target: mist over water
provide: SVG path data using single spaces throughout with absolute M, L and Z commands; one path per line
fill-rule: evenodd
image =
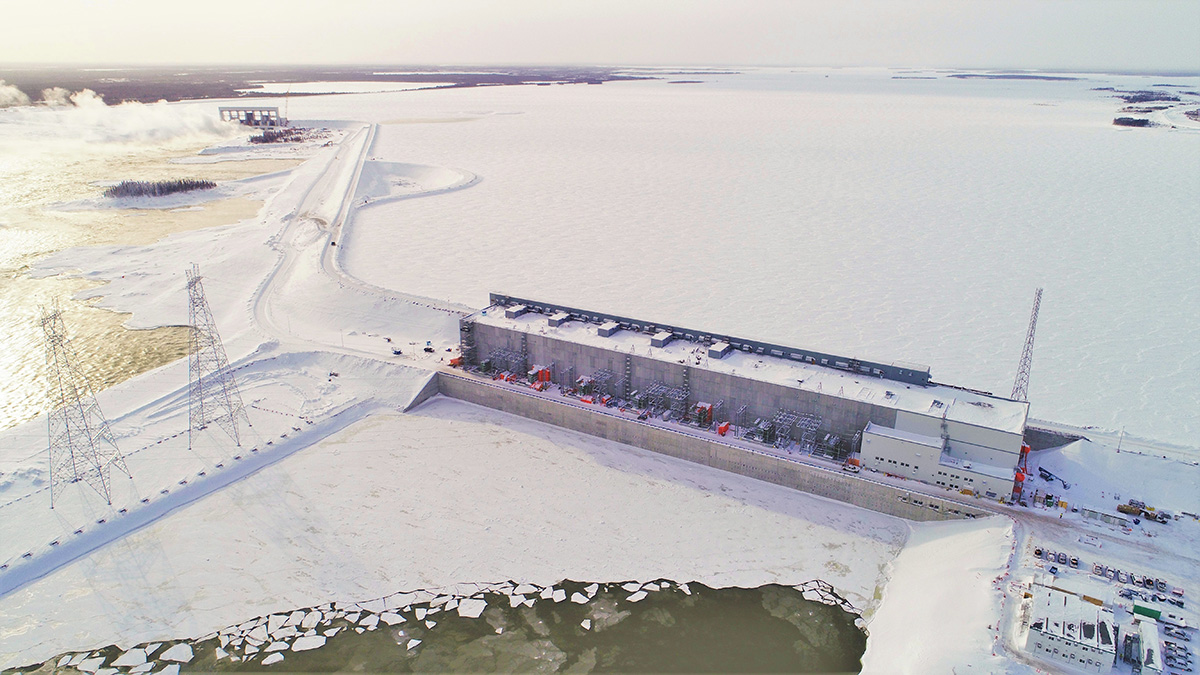
M 228 200 L 199 212 L 62 209 L 60 203 L 97 197 L 107 183 L 127 179 L 161 179 L 194 175 L 208 168 L 168 164 L 171 158 L 189 155 L 240 132 L 200 106 L 145 105 L 136 103 L 108 106 L 88 91 L 60 94 L 65 105 L 12 107 L 0 110 L 0 332 L 8 346 L 0 355 L 0 428 L 13 426 L 47 410 L 50 402 L 39 308 L 57 301 L 64 307 L 67 331 L 80 360 L 76 365 L 98 390 L 186 355 L 187 331 L 181 327 L 130 332 L 122 327 L 126 317 L 69 298 L 97 285 L 83 280 L 58 278 L 36 279 L 27 274 L 35 261 L 58 250 L 81 245 L 149 243 L 172 231 L 233 222 L 254 215 L 259 205 L 248 200 Z

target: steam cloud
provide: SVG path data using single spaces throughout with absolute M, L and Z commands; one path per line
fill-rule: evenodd
M 63 106 L 71 104 L 71 92 L 65 88 L 56 86 L 42 90 L 42 100 L 43 104 L 51 106 Z
M 0 119 L 0 137 L 30 141 L 55 139 L 91 142 L 156 142 L 185 137 L 231 137 L 241 132 L 237 125 L 220 120 L 213 107 L 200 104 L 168 104 L 165 100 L 150 104 L 127 102 L 111 106 L 106 104 L 101 96 L 88 89 L 72 93 L 62 87 L 51 87 L 42 91 L 41 106 L 30 106 L 30 98 L 15 87 L 0 81 L 0 108 L 10 107 Z
M 10 85 L 0 78 L 0 108 L 4 108 L 18 106 L 26 106 L 30 104 L 30 100 L 27 95 L 14 85 Z

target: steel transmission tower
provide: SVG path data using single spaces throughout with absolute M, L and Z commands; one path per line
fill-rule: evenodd
M 187 282 L 191 331 L 189 342 L 189 449 L 197 432 L 214 422 L 227 432 L 240 447 L 238 426 L 239 420 L 250 426 L 236 382 L 228 367 L 227 357 L 204 293 L 197 264 L 193 264 L 187 272 Z
M 100 409 L 88 380 L 76 367 L 77 359 L 67 337 L 61 311 L 56 305 L 49 309 L 43 307 L 41 321 L 46 343 L 53 407 L 48 416 L 48 444 L 50 467 L 51 508 L 63 485 L 84 480 L 112 505 L 110 468 L 115 467 L 132 478 L 106 419 Z
M 1029 381 L 1032 361 L 1035 332 L 1043 289 L 1037 288 L 1025 343 L 1022 354 L 1012 393 L 1011 398 L 1018 401 L 1027 401 Z

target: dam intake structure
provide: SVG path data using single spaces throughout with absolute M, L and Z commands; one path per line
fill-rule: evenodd
M 1019 493 L 1028 446 L 1023 442 L 1029 404 L 932 381 L 928 367 L 900 362 L 874 362 L 494 294 L 489 307 L 460 320 L 460 356 L 437 375 L 424 394 L 437 392 L 477 404 L 913 520 L 972 518 L 995 513 L 987 504 L 1005 501 Z

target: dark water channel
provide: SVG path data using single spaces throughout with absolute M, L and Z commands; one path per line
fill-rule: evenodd
M 858 672 L 867 637 L 855 624 L 856 616 L 841 607 L 805 599 L 800 589 L 776 584 L 749 589 L 712 589 L 697 583 L 679 584 L 671 582 L 594 584 L 566 581 L 549 588 L 512 584 L 466 596 L 431 595 L 401 595 L 399 600 L 354 605 L 326 605 L 247 622 L 204 639 L 163 643 L 151 650 L 145 664 L 129 667 L 133 659 L 117 647 L 54 658 L 39 667 L 45 673 L 74 662 L 76 667 L 109 668 L 122 659 L 121 673 L 153 673 L 170 663 L 167 650 L 180 643 L 191 646 L 191 658 L 180 664 L 183 671 L 330 672 Z

